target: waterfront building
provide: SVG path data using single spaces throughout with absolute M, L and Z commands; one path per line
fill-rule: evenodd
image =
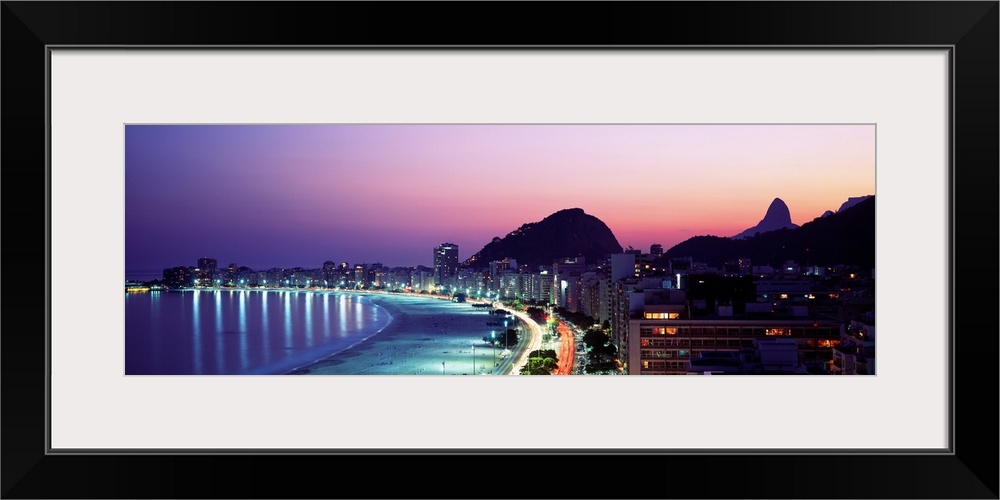
M 352 283 L 353 288 L 358 289 L 364 287 L 367 274 L 368 264 L 356 264 L 354 267 L 354 271 L 351 283 Z
M 224 278 L 225 284 L 228 286 L 232 286 L 236 279 L 238 275 L 238 267 L 235 262 L 229 264 L 227 268 Z
M 345 287 L 349 288 L 354 286 L 354 268 L 347 262 L 343 262 L 338 266 L 339 278 L 339 282 L 335 285 L 342 288 Z
M 404 267 L 395 267 L 385 271 L 385 287 L 392 290 L 398 290 L 405 289 L 410 283 L 412 268 Z
M 322 270 L 322 278 L 324 281 L 325 286 L 334 286 L 339 280 L 339 274 L 337 262 L 327 260 L 323 263 Z
M 432 291 L 434 288 L 434 274 L 433 269 L 423 266 L 419 266 L 410 272 L 409 284 L 412 290 L 417 291 Z
M 533 278 L 531 273 L 522 269 L 518 271 L 518 298 L 525 300 L 530 300 L 532 295 L 531 293 L 533 285 Z
M 553 303 L 553 299 L 554 275 L 549 273 L 549 271 L 543 271 L 531 275 L 531 295 L 529 299 L 534 300 L 540 304 L 549 304 Z
M 366 269 L 365 288 L 382 288 L 384 285 L 384 277 L 385 279 L 384 267 L 382 263 L 373 263 Z
M 491 281 L 500 297 L 505 299 L 518 298 L 522 298 L 518 293 L 521 288 L 520 283 L 521 275 L 515 270 L 508 270 L 495 274 L 497 275 Z
M 782 317 L 762 319 L 749 319 L 720 316 L 689 319 L 685 305 L 675 304 L 647 305 L 631 313 L 628 320 L 627 347 L 622 360 L 628 374 L 646 375 L 699 373 L 710 372 L 751 374 L 772 373 L 807 373 L 808 366 L 830 367 L 833 363 L 835 348 L 841 344 L 843 325 L 837 321 Z
M 188 267 L 181 266 L 177 267 L 169 268 L 163 270 L 162 279 L 164 285 L 170 288 L 180 288 L 194 285 L 193 284 L 193 271 Z
M 269 271 L 253 271 L 249 272 L 239 272 L 235 281 L 234 279 L 234 285 L 239 284 L 241 279 L 250 286 L 258 287 L 276 287 L 279 282 Z
M 439 286 L 453 286 L 458 267 L 458 245 L 451 243 L 444 243 L 434 248 L 433 260 L 434 264 L 434 272 L 435 284 Z
M 198 259 L 198 265 L 194 272 L 195 274 L 195 280 L 194 285 L 199 286 L 212 286 L 217 266 L 217 260 L 203 257 Z

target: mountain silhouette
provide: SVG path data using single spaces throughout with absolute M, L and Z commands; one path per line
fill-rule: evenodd
M 613 233 L 604 222 L 577 207 L 556 212 L 538 222 L 528 223 L 522 225 L 502 238 L 496 237 L 478 252 L 464 262 L 465 265 L 481 268 L 488 266 L 489 262 L 509 258 L 516 259 L 519 265 L 526 264 L 530 266 L 549 265 L 562 258 L 583 256 L 589 262 L 597 262 L 612 254 L 622 252 L 622 248 Z
M 758 233 L 763 233 L 776 230 L 790 228 L 797 228 L 798 226 L 792 223 L 789 210 L 786 204 L 779 198 L 775 198 L 771 203 L 766 212 L 764 217 L 756 226 L 749 228 L 731 238 L 736 239 L 741 239 L 754 236 Z
M 859 197 L 849 197 L 847 201 L 844 202 L 837 211 L 838 213 L 846 210 L 867 199 L 872 197 L 874 195 L 867 195 Z
M 750 258 L 753 265 L 765 265 L 778 266 L 789 260 L 804 264 L 834 265 L 839 264 L 856 265 L 864 269 L 875 267 L 875 228 L 876 204 L 875 197 L 871 196 L 840 212 L 819 217 L 794 229 L 780 229 L 762 233 L 753 237 L 738 239 L 713 236 L 696 236 L 674 246 L 665 252 L 661 263 L 673 257 L 689 257 L 712 266 L 720 266 L 729 261 L 744 257 Z

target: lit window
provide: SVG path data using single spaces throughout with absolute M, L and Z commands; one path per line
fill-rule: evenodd
M 679 313 L 658 313 L 644 312 L 644 319 L 676 319 L 679 317 Z

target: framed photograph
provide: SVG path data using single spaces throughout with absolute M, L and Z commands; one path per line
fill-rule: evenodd
M 342 467 L 353 474 L 386 465 L 399 477 L 370 496 L 490 496 L 511 459 L 536 472 L 575 474 L 578 489 L 532 479 L 532 496 L 582 496 L 998 498 L 997 461 L 997 435 L 995 398 L 997 337 L 994 314 L 961 314 L 987 295 L 982 276 L 996 276 L 998 2 L 583 4 L 526 27 L 520 3 L 472 31 L 441 22 L 453 4 L 3 2 L 4 166 L 8 176 L 8 221 L 38 238 L 9 238 L 6 248 L 18 286 L 44 269 L 43 294 L 9 293 L 4 348 L 4 497 L 293 497 L 306 495 L 326 479 L 240 481 L 249 455 L 257 468 Z M 536 263 L 519 242 L 552 219 L 574 217 L 611 234 L 608 249 L 559 247 Z M 601 307 L 625 312 L 590 330 L 607 334 L 608 359 L 578 354 L 570 341 L 573 312 L 598 319 Z M 596 485 L 581 473 L 601 459 L 655 472 Z M 417 455 L 446 471 L 447 494 L 409 465 Z M 580 374 L 586 365 L 619 375 L 734 374 L 730 377 L 622 377 Z M 573 377 L 441 377 L 539 372 Z M 747 274 L 760 276 L 748 296 L 731 296 Z M 779 269 L 753 263 L 764 245 Z M 506 35 L 505 21 L 525 27 L 527 39 Z M 197 491 L 193 485 L 210 477 L 223 491 Z M 45 321 L 26 327 L 13 319 L 29 312 Z M 810 246 L 772 235 L 808 233 Z M 612 285 L 625 267 L 636 285 Z M 513 332 L 514 347 L 497 343 L 497 332 Z M 804 283 L 830 283 L 818 298 Z M 609 39 L 582 27 L 607 24 Z M 743 245 L 731 255 L 706 248 Z
M 874 267 L 876 260 L 876 124 L 551 124 L 350 123 L 330 124 L 131 124 L 125 124 L 125 375 L 672 375 L 704 373 L 720 375 L 877 375 Z M 397 62 L 373 53 L 376 64 L 392 66 L 417 58 L 426 66 L 466 64 L 454 54 L 410 54 Z M 676 58 L 650 57 L 641 66 L 684 66 L 685 55 Z M 323 55 L 310 66 L 343 68 L 349 62 Z M 610 177 L 609 167 L 627 164 L 627 171 Z M 486 389 L 477 407 L 490 407 L 489 393 Z M 338 380 L 338 384 L 360 385 L 362 380 Z

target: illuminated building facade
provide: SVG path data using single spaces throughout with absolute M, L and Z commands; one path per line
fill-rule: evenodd
M 726 373 L 754 374 L 765 373 L 798 373 L 801 366 L 818 364 L 828 366 L 832 363 L 834 350 L 841 342 L 842 324 L 835 322 L 785 318 L 763 319 L 684 319 L 683 306 L 652 306 L 645 308 L 629 320 L 627 370 L 629 374 L 652 375 L 702 373 L 696 368 L 692 369 L 692 361 L 696 365 L 708 358 L 721 356 L 703 353 L 730 352 L 733 357 L 741 360 L 743 364 Z M 790 349 L 791 344 L 796 354 L 796 363 L 790 369 L 787 362 L 778 366 L 760 362 L 762 354 L 766 360 Z
M 213 279 L 217 269 L 217 259 L 203 258 L 198 258 L 198 266 L 196 269 L 196 285 L 201 286 L 211 286 L 213 283 Z
M 434 248 L 434 270 L 435 284 L 439 286 L 453 285 L 454 277 L 456 276 L 458 267 L 458 245 L 451 243 L 444 243 Z

